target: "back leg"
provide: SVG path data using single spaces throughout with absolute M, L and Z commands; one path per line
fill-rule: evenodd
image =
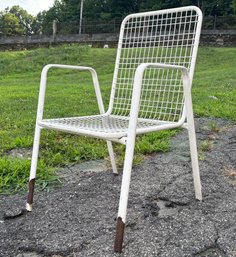
M 111 141 L 107 141 L 107 145 L 109 154 L 112 167 L 113 173 L 114 174 L 118 174 L 117 168 L 116 164 L 115 157 L 113 149 L 112 143 Z

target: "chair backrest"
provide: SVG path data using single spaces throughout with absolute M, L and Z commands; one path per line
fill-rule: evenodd
M 110 103 L 109 108 L 109 112 L 115 115 L 129 116 L 130 111 L 133 86 L 133 82 L 135 71 L 139 64 L 148 62 L 181 65 L 185 66 L 190 72 L 191 84 L 193 76 L 200 34 L 202 19 L 202 14 L 199 8 L 192 6 L 187 7 L 133 14 L 126 17 L 122 23 L 120 34 L 115 68 Z M 164 121 L 176 121 L 180 120 L 183 114 L 184 103 L 183 88 L 180 72 L 171 70 L 149 68 L 145 71 L 142 90 L 139 118 L 154 119 Z

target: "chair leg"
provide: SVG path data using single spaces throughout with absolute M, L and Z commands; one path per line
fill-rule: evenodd
M 107 145 L 109 154 L 112 167 L 113 173 L 114 174 L 118 174 L 117 168 L 116 165 L 115 157 L 112 145 L 112 142 L 111 141 L 107 141 Z
M 36 172 L 38 159 L 39 146 L 40 140 L 40 136 L 41 130 L 39 126 L 37 124 L 36 126 L 34 140 L 32 156 L 31 165 L 30 175 L 29 182 L 29 188 L 27 200 L 26 209 L 28 211 L 32 211 L 33 198 L 35 181 L 36 176 Z
M 192 122 L 189 122 L 188 130 L 190 147 L 191 156 L 192 166 L 193 178 L 195 191 L 195 195 L 196 199 L 200 200 L 201 202 L 202 198 L 201 183 L 200 176 L 198 159 L 197 146 L 196 139 L 195 128 L 193 119 L 192 117 Z
M 116 229 L 116 234 L 114 247 L 114 251 L 120 253 L 122 252 L 122 246 L 123 242 L 125 225 L 127 209 L 129 191 L 131 175 L 133 159 L 135 140 L 135 138 L 128 140 L 126 146 L 125 160 L 124 164 L 122 181 L 120 197 L 118 215 Z
M 196 199 L 200 200 L 201 202 L 202 198 L 201 183 L 200 176 L 198 158 L 197 147 L 195 129 L 193 111 L 192 100 L 191 91 L 190 80 L 189 76 L 184 75 L 183 77 L 185 98 L 186 111 L 187 119 L 187 126 L 189 138 L 191 156 L 193 179 L 195 191 L 195 195 Z

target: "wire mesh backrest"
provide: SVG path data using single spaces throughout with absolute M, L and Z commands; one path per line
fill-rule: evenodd
M 122 23 L 115 70 L 113 81 L 113 88 L 111 96 L 110 106 L 112 114 L 124 116 L 128 116 L 130 112 L 134 76 L 136 68 L 142 63 L 158 63 L 182 65 L 189 69 L 191 80 L 193 75 L 201 25 L 202 18 L 200 9 L 193 7 L 185 7 L 173 9 L 129 15 Z M 149 68 L 145 71 L 142 89 L 139 117 L 143 118 L 167 121 L 177 121 L 181 118 L 184 104 L 183 89 L 181 75 L 178 71 Z

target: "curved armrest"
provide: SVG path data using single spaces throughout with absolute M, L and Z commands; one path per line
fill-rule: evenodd
M 150 68 L 155 68 L 172 69 L 176 69 L 181 71 L 183 75 L 189 76 L 188 69 L 186 67 L 179 65 L 166 64 L 160 63 L 141 63 L 137 68 L 135 73 L 135 77 L 139 75 L 139 74 L 143 76 L 145 69 Z
M 91 73 L 94 87 L 98 104 L 99 110 L 101 114 L 105 112 L 101 94 L 100 88 L 96 71 L 93 68 L 84 66 L 65 65 L 59 64 L 47 64 L 42 70 L 40 84 L 40 88 L 38 101 L 37 120 L 37 121 L 41 121 L 43 117 L 44 102 L 45 98 L 47 80 L 47 76 L 49 69 L 54 68 L 71 69 L 83 71 L 88 71 Z
M 129 126 L 129 131 L 134 131 L 136 130 L 138 114 L 139 113 L 140 101 L 142 87 L 142 83 L 144 72 L 147 68 L 168 69 L 176 69 L 181 71 L 183 80 L 184 92 L 185 100 L 185 104 L 188 106 L 192 105 L 191 92 L 191 86 L 189 73 L 187 68 L 183 66 L 177 65 L 166 64 L 158 63 L 141 63 L 137 68 L 135 73 L 134 80 L 135 90 L 133 90 L 130 114 L 130 119 Z M 183 124 L 185 120 L 185 114 L 184 114 L 179 122 L 181 124 Z

